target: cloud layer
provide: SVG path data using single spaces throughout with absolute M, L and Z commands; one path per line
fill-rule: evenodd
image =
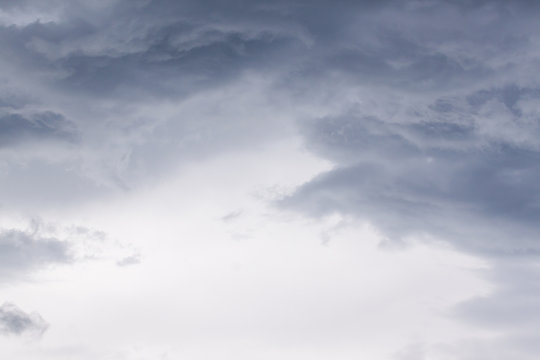
M 331 163 L 330 168 L 289 192 L 277 205 L 280 210 L 293 210 L 317 220 L 336 213 L 370 223 L 392 243 L 440 239 L 454 248 L 490 261 L 486 277 L 496 287 L 491 294 L 459 304 L 452 315 L 483 328 L 497 327 L 502 340 L 496 343 L 476 340 L 450 352 L 456 358 L 496 358 L 498 349 L 508 357 L 527 359 L 538 350 L 531 339 L 540 323 L 532 314 L 536 314 L 540 219 L 540 45 L 539 6 L 533 1 L 454 1 L 434 0 L 380 1 L 189 1 L 156 0 L 48 1 L 27 0 L 18 2 L 0 1 L 0 69 L 0 209 L 3 214 L 57 214 L 105 203 L 153 187 L 186 167 L 230 154 L 244 154 L 285 139 L 300 139 L 308 152 Z M 9 282 L 38 269 L 74 262 L 73 242 L 29 230 L 7 228 L 0 232 L 0 280 Z M 27 314 L 7 303 L 0 308 L 0 331 L 6 333 L 43 332 L 46 326 L 39 316 Z M 422 344 L 402 353 L 406 359 L 429 357 L 431 344 Z M 142 256 L 137 252 L 116 262 L 127 271 L 137 267 Z M 229 224 L 245 213 L 231 212 L 222 219 Z
M 306 184 L 282 203 L 317 215 L 339 211 L 353 213 L 376 224 L 392 238 L 397 239 L 413 234 L 429 234 L 446 239 L 461 248 L 487 255 L 536 255 L 539 211 L 538 188 L 540 147 L 538 142 L 539 124 L 535 108 L 539 101 L 538 78 L 533 74 L 524 78 L 523 73 L 536 68 L 537 39 L 531 29 L 535 27 L 527 12 L 534 13 L 537 8 L 525 3 L 504 4 L 492 1 L 474 5 L 437 2 L 419 2 L 397 15 L 394 8 L 383 8 L 375 12 L 378 23 L 358 24 L 359 28 L 370 33 L 369 37 L 358 36 L 356 44 L 348 43 L 348 49 L 333 49 L 336 62 L 329 58 L 321 65 L 326 72 L 333 71 L 350 86 L 340 91 L 350 98 L 347 105 L 326 116 L 303 122 L 300 129 L 310 150 L 333 161 L 336 168 Z

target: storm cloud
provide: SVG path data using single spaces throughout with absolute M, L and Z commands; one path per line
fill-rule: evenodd
M 303 185 L 296 193 L 283 201 L 283 205 L 301 208 L 317 216 L 339 211 L 349 212 L 373 221 L 397 240 L 411 234 L 429 233 L 448 239 L 459 246 L 488 255 L 507 254 L 538 255 L 537 239 L 539 210 L 537 197 L 540 153 L 533 146 L 519 145 L 512 138 L 507 141 L 486 139 L 475 124 L 461 124 L 453 122 L 421 119 L 416 124 L 386 123 L 378 119 L 348 115 L 335 119 L 323 119 L 310 126 L 307 145 L 337 161 L 336 168 Z
M 158 210 L 165 205 L 156 200 L 140 218 L 155 220 L 155 228 L 140 230 L 138 221 L 127 222 L 118 204 L 167 183 L 175 176 L 183 178 L 194 168 L 231 156 L 239 160 L 262 149 L 295 140 L 313 157 L 329 165 L 321 172 L 287 188 L 286 194 L 272 203 L 274 210 L 324 222 L 336 215 L 371 224 L 388 244 L 446 244 L 452 249 L 484 260 L 489 266 L 481 276 L 494 286 L 489 293 L 457 303 L 448 316 L 479 328 L 498 330 L 498 341 L 472 338 L 460 344 L 440 342 L 452 359 L 497 358 L 499 352 L 509 358 L 532 359 L 539 350 L 532 339 L 538 328 L 538 257 L 540 253 L 540 70 L 540 6 L 532 1 L 465 0 L 349 1 L 154 0 L 50 1 L 0 1 L 0 69 L 0 209 L 3 215 L 64 217 L 72 214 L 76 221 L 99 221 L 101 212 L 122 237 L 146 236 L 150 247 L 173 235 L 159 233 L 171 222 L 190 222 Z M 4 227 L 0 232 L 0 282 L 16 283 L 23 275 L 75 262 L 73 250 L 80 242 L 28 229 Z M 46 325 L 38 315 L 28 315 L 9 303 L 0 308 L 0 332 L 7 333 L 44 332 Z M 121 255 L 116 263 L 125 274 L 154 259 L 136 251 Z M 243 205 L 231 204 L 220 222 L 231 227 L 253 218 Z M 434 344 L 418 342 L 397 353 L 403 359 L 429 358 Z M 200 189 L 204 181 L 198 180 L 182 186 L 197 188 L 201 203 L 212 189 Z M 202 177 L 227 177 L 232 170 L 225 166 Z M 266 229 L 258 224 L 238 231 L 251 234 L 254 228 Z M 256 176 L 246 164 L 244 177 Z M 284 171 L 268 170 L 272 179 Z M 135 201 L 124 208 L 139 208 Z M 196 214 L 199 198 L 192 202 Z M 233 187 L 224 179 L 222 187 Z
M 441 146 L 475 124 L 475 132 L 485 133 L 497 141 L 536 142 L 528 119 L 535 114 L 530 105 L 537 93 L 534 77 L 523 77 L 523 69 L 535 69 L 535 44 L 530 34 L 535 25 L 535 5 L 520 1 L 509 5 L 499 2 L 361 2 L 339 1 L 330 5 L 326 2 L 257 2 L 230 1 L 226 6 L 220 2 L 128 1 L 101 2 L 91 5 L 80 2 L 54 2 L 47 12 L 40 3 L 30 1 L 4 8 L 14 19 L 0 27 L 0 34 L 9 49 L 2 57 L 7 70 L 4 87 L 13 99 L 32 99 L 20 109 L 37 114 L 30 118 L 14 113 L 4 115 L 1 123 L 12 132 L 9 142 L 22 137 L 67 139 L 75 137 L 80 144 L 74 148 L 64 144 L 62 166 L 81 176 L 81 187 L 87 178 L 99 187 L 127 189 L 140 183 L 144 178 L 210 154 L 249 146 L 280 133 L 280 129 L 295 123 L 296 118 L 313 116 L 313 106 L 322 107 L 329 117 L 347 117 L 351 107 L 362 108 L 359 118 L 373 117 L 384 123 L 406 122 L 411 140 L 436 142 Z M 18 13 L 35 9 L 44 20 L 16 22 Z M 64 177 L 55 158 L 47 160 L 52 176 Z M 7 164 L 16 171 L 22 160 L 11 153 Z M 501 107 L 495 120 L 487 120 L 497 105 Z M 527 123 L 525 127 L 515 125 L 515 117 Z M 219 89 L 232 95 L 215 97 Z M 26 163 L 37 155 L 26 154 Z M 79 198 L 72 190 L 67 197 Z M 91 189 L 96 195 L 104 190 Z M 286 115 L 288 125 L 281 120 Z
M 379 9 L 378 24 L 358 24 L 373 30 L 368 38 L 360 40 L 347 54 L 334 55 L 341 62 L 337 63 L 330 59 L 320 65 L 350 78 L 343 80 L 354 86 L 343 94 L 352 98 L 347 104 L 324 117 L 304 121 L 299 125 L 308 149 L 332 161 L 336 167 L 306 184 L 281 203 L 317 215 L 341 211 L 354 214 L 376 224 L 391 237 L 397 239 L 413 234 L 427 233 L 444 238 L 459 247 L 487 255 L 507 254 L 536 255 L 538 251 L 538 194 L 539 124 L 535 106 L 540 101 L 536 75 L 524 78 L 521 73 L 537 66 L 534 55 L 538 48 L 527 11 L 534 13 L 535 7 L 523 2 L 508 6 L 494 1 L 475 5 L 427 2 L 405 10 L 407 15 L 398 15 L 390 8 Z

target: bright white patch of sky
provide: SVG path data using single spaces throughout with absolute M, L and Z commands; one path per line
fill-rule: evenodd
M 329 166 L 300 149 L 297 141 L 287 141 L 249 153 L 226 155 L 187 168 L 165 180 L 159 185 L 140 192 L 83 206 L 75 211 L 49 211 L 46 220 L 57 225 L 82 223 L 105 232 L 109 238 L 129 244 L 130 248 L 114 244 L 105 257 L 87 261 L 72 267 L 59 267 L 39 272 L 38 280 L 2 288 L 3 295 L 26 309 L 36 309 L 53 325 L 41 342 L 0 338 L 2 353 L 12 359 L 130 359 L 209 359 L 213 358 L 260 359 L 290 358 L 343 359 L 362 357 L 382 360 L 407 351 L 410 343 L 450 343 L 464 337 L 491 335 L 452 320 L 452 305 L 486 293 L 491 287 L 479 274 L 487 265 L 480 259 L 458 253 L 447 247 L 420 244 L 404 249 L 381 248 L 379 234 L 367 225 L 338 215 L 331 215 L 318 221 L 295 214 L 276 211 L 264 201 L 293 188 Z M 116 266 L 116 260 L 135 250 L 142 254 L 140 264 L 122 267 Z

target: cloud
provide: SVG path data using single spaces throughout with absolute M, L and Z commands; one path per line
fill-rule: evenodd
M 36 114 L 29 118 L 25 118 L 19 114 L 13 113 L 4 115 L 0 117 L 0 147 L 12 145 L 26 141 L 61 140 L 73 141 L 75 137 L 75 132 L 72 124 L 65 120 L 61 115 L 49 112 Z
M 314 215 L 323 215 L 338 211 L 350 212 L 377 224 L 391 236 L 397 238 L 425 232 L 446 238 L 461 247 L 485 254 L 536 255 L 539 251 L 535 235 L 538 228 L 536 220 L 540 214 L 536 193 L 540 190 L 535 180 L 540 174 L 540 152 L 528 146 L 518 146 L 511 138 L 505 143 L 499 139 L 492 141 L 482 136 L 476 124 L 466 125 L 448 121 L 437 121 L 393 124 L 374 118 L 350 115 L 331 119 L 323 119 L 309 125 L 308 145 L 319 153 L 324 153 L 338 164 L 336 168 L 319 176 L 301 187 L 291 196 L 283 200 L 282 204 L 301 209 Z M 506 240 L 518 234 L 519 238 L 511 242 Z M 497 221 L 497 227 L 493 227 L 493 221 Z
M 21 112 L 36 114 L 47 112 L 65 120 L 36 127 L 33 120 L 13 113 L 2 119 L 16 135 L 31 134 L 33 142 L 46 138 L 73 138 L 73 131 L 64 129 L 68 124 L 76 130 L 77 145 L 72 147 L 38 152 L 23 151 L 7 156 L 5 166 L 19 178 L 21 163 L 31 164 L 37 157 L 44 175 L 72 180 L 74 186 L 65 186 L 54 199 L 84 201 L 82 194 L 107 195 L 109 189 L 129 190 L 143 182 L 190 161 L 231 149 L 248 148 L 267 139 L 283 135 L 282 130 L 295 121 L 297 107 L 310 108 L 318 99 L 312 98 L 313 89 L 339 93 L 360 83 L 364 86 L 388 87 L 414 92 L 448 90 L 473 83 L 487 81 L 511 63 L 506 58 L 500 63 L 485 61 L 487 53 L 503 49 L 507 54 L 523 45 L 527 21 L 514 31 L 501 29 L 509 35 L 502 40 L 488 30 L 498 28 L 502 18 L 499 7 L 475 7 L 471 15 L 461 16 L 466 3 L 455 5 L 444 3 L 434 6 L 432 2 L 340 1 L 330 5 L 325 1 L 289 3 L 281 0 L 275 3 L 234 1 L 224 6 L 220 2 L 170 1 L 108 1 L 91 4 L 57 1 L 50 4 L 51 19 L 0 26 L 0 37 L 9 49 L 1 58 L 7 73 L 4 86 L 20 98 L 34 100 L 22 106 Z M 45 11 L 39 2 L 28 1 L 18 6 L 28 10 Z M 456 21 L 471 29 L 470 37 L 454 31 Z M 38 182 L 32 185 L 42 194 L 58 191 Z M 494 18 L 482 28 L 475 20 L 486 13 Z M 13 123 L 16 116 L 24 117 L 25 121 Z M 5 11 L 14 12 L 18 7 L 8 6 Z M 279 121 L 288 116 L 287 125 Z M 464 43 L 456 45 L 456 37 Z
M 538 351 L 530 337 L 537 332 L 538 319 L 531 315 L 537 311 L 538 291 L 536 284 L 538 256 L 540 252 L 539 232 L 540 126 L 537 109 L 540 99 L 537 55 L 540 48 L 537 36 L 538 26 L 533 19 L 539 8 L 528 1 L 506 4 L 497 1 L 461 2 L 425 1 L 387 7 L 383 6 L 366 13 L 363 22 L 344 24 L 338 40 L 319 50 L 318 56 L 291 83 L 304 91 L 300 98 L 324 99 L 328 105 L 319 116 L 303 119 L 298 125 L 307 149 L 333 163 L 333 168 L 315 177 L 278 202 L 279 206 L 315 217 L 341 213 L 372 223 L 392 242 L 416 239 L 442 239 L 453 247 L 488 259 L 490 267 L 487 273 L 496 291 L 463 303 L 450 315 L 484 330 L 498 332 L 495 340 L 475 339 L 448 346 L 442 353 L 453 358 L 532 358 Z M 413 347 L 398 355 L 404 358 L 443 357 L 434 343 Z M 322 90 L 318 93 L 309 89 L 314 83 Z M 309 86 L 301 85 L 308 78 Z
M 130 255 L 121 259 L 122 260 L 117 261 L 117 265 L 121 267 L 129 266 L 134 265 L 140 264 L 141 260 L 141 255 L 137 253 L 136 254 Z
M 508 261 L 498 262 L 496 267 L 484 275 L 494 284 L 494 288 L 489 294 L 462 302 L 455 307 L 453 315 L 473 324 L 498 333 L 498 343 L 494 341 L 493 347 L 503 351 L 521 353 L 525 356 L 529 353 L 534 354 L 540 349 L 537 343 L 533 341 L 533 335 L 540 330 L 540 325 L 537 317 L 533 315 L 538 313 L 539 308 L 538 303 L 540 299 L 540 287 L 537 280 L 539 273 L 538 262 L 534 260 Z
M 279 204 L 315 217 L 340 211 L 373 223 L 393 242 L 420 236 L 441 238 L 457 248 L 491 259 L 495 275 L 509 262 L 525 262 L 520 272 L 511 271 L 512 277 L 493 280 L 501 289 L 483 299 L 474 300 L 460 307 L 462 316 L 472 321 L 528 330 L 527 319 L 509 310 L 515 306 L 535 312 L 536 288 L 510 287 L 515 277 L 527 282 L 536 275 L 533 264 L 539 253 L 540 179 L 540 86 L 538 5 L 530 1 L 273 1 L 126 1 L 25 1 L 15 2 L 0 1 L 1 78 L 0 83 L 0 195 L 2 209 L 32 213 L 100 198 L 118 191 L 129 192 L 173 172 L 182 165 L 233 150 L 248 151 L 270 141 L 299 134 L 309 151 L 332 162 L 335 167 L 304 184 Z M 68 242 L 28 230 L 5 230 L 0 233 L 0 274 L 6 276 L 73 261 Z M 423 357 L 424 347 L 406 352 L 404 358 Z M 118 266 L 139 262 L 136 255 L 120 259 Z M 226 214 L 223 221 L 238 219 L 238 213 Z M 513 313 L 507 320 L 499 317 L 503 310 Z
M 242 210 L 235 210 L 237 211 L 233 211 L 221 217 L 221 220 L 225 222 L 230 222 L 235 220 L 242 216 L 243 212 Z
M 49 325 L 44 320 L 38 313 L 26 313 L 13 304 L 11 303 L 4 303 L 0 308 L 0 335 L 14 335 L 18 336 L 28 334 L 40 336 L 46 331 Z
M 398 239 L 413 235 L 428 234 L 445 239 L 460 248 L 484 255 L 537 255 L 539 247 L 536 237 L 539 212 L 538 186 L 540 150 L 538 139 L 540 129 L 534 104 L 540 103 L 538 79 L 534 75 L 527 78 L 520 76 L 523 69 L 536 68 L 535 54 L 540 48 L 530 33 L 532 24 L 525 10 L 535 11 L 525 3 L 513 4 L 511 10 L 524 15 L 524 22 L 517 24 L 502 3 L 492 2 L 473 7 L 443 2 L 418 2 L 416 7 L 405 6 L 397 13 L 399 6 L 375 10 L 376 26 L 370 20 L 352 27 L 374 30 L 341 48 L 339 43 L 320 57 L 312 76 L 337 78 L 346 85 L 335 91 L 348 100 L 330 109 L 328 115 L 302 121 L 299 127 L 308 149 L 334 163 L 334 168 L 302 186 L 280 204 L 314 215 L 325 215 L 336 211 L 351 213 L 376 224 L 391 238 Z M 513 26 L 502 26 L 509 21 Z
M 204 19 L 197 2 L 140 2 L 121 1 L 109 3 L 92 11 L 87 6 L 80 3 L 63 7 L 62 16 L 57 21 L 45 22 L 38 21 L 22 26 L 0 26 L 0 35 L 10 47 L 9 62 L 17 61 L 29 72 L 45 72 L 51 76 L 44 84 L 62 94 L 77 95 L 101 98 L 114 96 L 117 101 L 140 99 L 144 96 L 146 101 L 158 98 L 180 99 L 210 86 L 216 86 L 236 78 L 243 72 L 254 68 L 263 69 L 281 58 L 281 52 L 294 44 L 294 37 L 271 24 L 255 26 L 246 18 L 240 19 L 231 15 L 211 21 Z
M 0 232 L 0 277 L 12 279 L 22 273 L 23 273 L 56 264 L 64 264 L 69 263 L 73 260 L 70 251 L 70 246 L 67 242 L 59 240 L 53 237 L 42 237 L 38 233 L 31 231 L 26 231 L 15 229 L 5 229 Z
M 191 161 L 229 149 L 260 143 L 282 128 L 278 122 L 265 120 L 275 103 L 259 104 L 267 99 L 267 92 L 256 87 L 272 82 L 261 78 L 269 77 L 287 61 L 297 48 L 303 47 L 301 30 L 280 20 L 271 9 L 252 10 L 239 3 L 234 6 L 265 20 L 259 23 L 244 15 L 223 11 L 218 19 L 209 20 L 198 2 L 107 1 L 94 5 L 77 2 L 59 2 L 50 3 L 51 19 L 0 25 L 0 37 L 8 50 L 0 56 L 5 75 L 1 88 L 7 105 L 17 106 L 16 113 L 11 106 L 0 119 L 0 125 L 7 130 L 0 140 L 4 148 L 2 166 L 12 176 L 1 178 L 3 188 L 7 188 L 11 178 L 32 178 L 27 173 L 38 167 L 44 178 L 58 178 L 67 182 L 66 186 L 52 187 L 46 182 L 34 181 L 20 192 L 37 192 L 40 196 L 25 196 L 23 202 L 11 201 L 9 194 L 5 194 L 9 207 L 36 210 L 46 202 L 60 204 L 83 201 L 90 197 L 105 196 L 115 191 L 127 191 Z M 44 11 L 41 3 L 30 1 L 24 3 L 25 10 Z M 49 146 L 34 150 L 44 140 L 64 140 Z M 7 13 L 16 12 L 18 6 L 4 8 Z

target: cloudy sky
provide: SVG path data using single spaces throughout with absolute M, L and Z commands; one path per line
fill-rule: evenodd
M 14 360 L 172 360 L 180 359 L 441 360 L 536 360 L 540 351 L 540 92 L 540 6 L 535 1 L 443 0 L 265 0 L 0 0 L 0 358 Z

